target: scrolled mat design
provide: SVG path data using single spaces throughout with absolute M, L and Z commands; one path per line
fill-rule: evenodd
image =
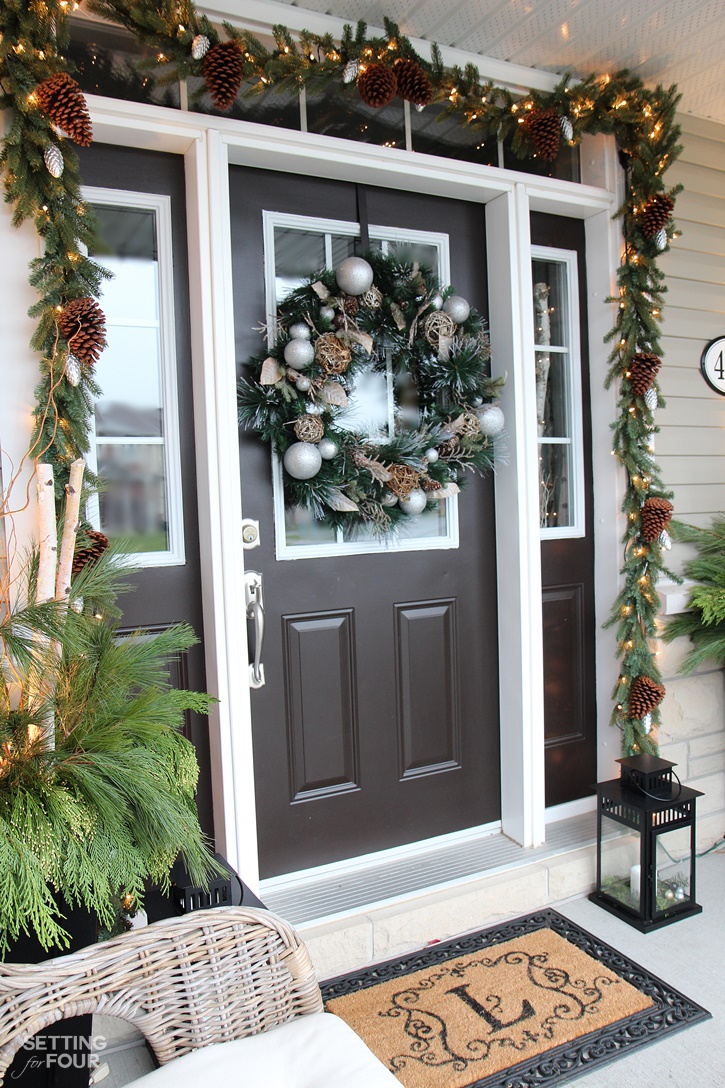
M 327 1010 L 343 1018 L 407 1088 L 527 1088 L 558 1084 L 672 1030 L 708 1017 L 709 1013 L 556 912 L 548 910 L 460 939 L 438 944 L 417 953 L 325 983 L 322 988 Z

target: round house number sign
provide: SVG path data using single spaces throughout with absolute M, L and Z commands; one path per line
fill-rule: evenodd
M 720 336 L 710 342 L 703 351 L 701 359 L 701 368 L 704 378 L 711 388 L 721 395 L 725 395 L 725 336 Z

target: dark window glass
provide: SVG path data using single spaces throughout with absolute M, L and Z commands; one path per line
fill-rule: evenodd
M 496 138 L 486 138 L 472 126 L 461 125 L 457 117 L 445 116 L 445 103 L 435 103 L 420 111 L 411 106 L 412 149 L 418 152 L 488 165 L 498 165 L 498 152 Z
M 139 62 L 146 59 L 155 61 L 155 53 L 140 44 L 130 32 L 115 26 L 74 19 L 70 24 L 71 37 L 67 55 L 76 67 L 74 74 L 83 92 L 131 101 L 151 103 L 179 109 L 179 92 L 178 83 L 160 86 L 157 81 L 164 67 L 155 63 L 153 68 L 146 70 L 139 66 Z

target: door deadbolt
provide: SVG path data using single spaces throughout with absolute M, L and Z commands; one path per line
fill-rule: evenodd
M 250 549 L 258 546 L 260 542 L 259 527 L 258 521 L 251 519 L 243 519 L 242 528 L 242 540 L 244 549 Z

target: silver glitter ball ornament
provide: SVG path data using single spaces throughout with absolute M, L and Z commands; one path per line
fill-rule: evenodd
M 668 886 L 664 893 L 664 898 L 671 901 L 675 899 L 675 890 Z
M 348 61 L 343 70 L 343 81 L 345 84 L 349 84 L 353 82 L 357 79 L 359 72 L 359 62 L 355 59 Z
M 285 470 L 295 479 L 304 480 L 312 478 L 319 472 L 322 462 L 322 456 L 316 445 L 306 442 L 296 442 L 289 447 L 284 455 L 283 461 Z
M 424 455 L 426 460 L 431 464 L 436 463 L 439 459 L 439 453 L 437 449 L 432 447 L 425 451 Z
M 311 380 L 306 376 L 302 375 L 297 379 L 296 384 L 297 389 L 301 392 L 307 392 L 311 387 Z
M 664 227 L 657 231 L 655 238 L 655 242 L 657 249 L 661 252 L 665 250 L 668 244 L 668 238 L 666 229 Z
M 302 321 L 291 324 L 288 331 L 290 337 L 294 339 L 309 340 L 311 339 L 311 328 L 306 322 Z
M 399 499 L 399 504 L 404 513 L 410 516 L 414 516 L 423 512 L 427 504 L 427 497 L 424 491 L 419 488 L 414 488 L 403 498 Z
M 71 385 L 75 387 L 79 385 L 81 378 L 81 364 L 75 355 L 69 353 L 66 359 L 64 371 L 66 379 Z
M 328 323 L 333 321 L 335 317 L 335 308 L 328 306 L 324 306 L 320 308 L 320 319 Z
M 443 300 L 440 295 L 436 295 L 431 298 L 430 306 L 431 310 L 440 311 L 443 305 Z
M 645 404 L 650 411 L 656 410 L 658 406 L 658 395 L 654 386 L 650 386 L 645 392 L 644 397 Z
M 380 500 L 382 507 L 391 507 L 396 505 L 398 501 L 398 497 L 392 492 L 386 490 L 382 495 Z
M 292 339 L 285 345 L 284 352 L 284 358 L 286 363 L 291 367 L 297 370 L 301 370 L 307 367 L 313 362 L 315 355 L 314 348 L 310 341 L 301 339 Z
M 202 34 L 195 36 L 191 44 L 191 55 L 194 60 L 200 60 L 204 58 L 210 47 L 210 41 L 208 37 Z
M 565 141 L 570 142 L 573 138 L 574 133 L 572 123 L 569 117 L 563 116 L 560 121 L 561 133 Z
M 470 312 L 470 306 L 467 300 L 461 296 L 457 295 L 451 295 L 443 304 L 443 310 L 458 324 L 465 322 L 469 316 Z
M 364 258 L 356 257 L 349 257 L 342 261 L 335 271 L 336 280 L 341 290 L 347 294 L 357 296 L 365 293 L 372 286 L 374 275 L 372 267 Z
M 677 886 L 674 893 L 674 897 L 677 902 L 683 902 L 686 897 L 686 893 L 685 888 L 681 886 Z
M 325 409 L 323 405 L 309 402 L 311 403 L 307 403 L 305 410 L 308 415 L 322 415 Z
M 64 160 L 61 152 L 56 145 L 51 145 L 44 151 L 44 161 L 47 169 L 53 178 L 60 178 L 63 173 L 64 167 Z
M 660 546 L 666 550 L 671 550 L 672 546 L 672 539 L 669 533 L 666 529 L 663 529 L 660 534 L 658 538 L 658 542 Z
M 486 404 L 477 413 L 480 425 L 481 433 L 487 436 L 494 436 L 500 433 L 504 429 L 505 423 L 504 413 L 499 406 L 491 404 Z
M 335 441 L 329 438 L 323 438 L 317 443 L 317 447 L 323 460 L 331 460 L 339 453 L 339 446 Z

